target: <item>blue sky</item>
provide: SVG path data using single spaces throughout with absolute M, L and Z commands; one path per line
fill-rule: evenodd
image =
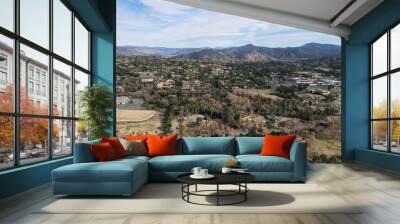
M 239 46 L 251 43 L 259 46 L 276 47 L 300 46 L 306 43 L 313 42 L 319 43 L 340 44 L 340 38 L 333 36 L 275 24 L 219 13 L 186 6 L 162 0 L 118 0 L 117 13 L 117 45 L 122 46 L 126 45 L 160 47 L 175 47 L 179 48 L 184 47 L 224 47 Z

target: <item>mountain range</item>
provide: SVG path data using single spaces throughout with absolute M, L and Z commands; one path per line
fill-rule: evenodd
M 235 61 L 274 61 L 295 60 L 299 60 L 323 58 L 336 58 L 341 56 L 341 48 L 337 45 L 313 43 L 309 43 L 302 46 L 296 47 L 275 48 L 258 46 L 250 44 L 237 47 L 219 48 L 175 48 L 153 47 L 127 46 L 121 46 L 117 47 L 117 54 L 128 55 L 152 56 L 173 57 L 191 59 L 212 60 Z

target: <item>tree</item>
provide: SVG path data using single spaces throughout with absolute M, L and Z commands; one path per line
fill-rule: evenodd
M 240 114 L 237 110 L 233 109 L 231 105 L 225 105 L 223 109 L 222 115 L 222 119 L 224 123 L 234 128 L 237 128 L 240 121 Z
M 161 126 L 161 130 L 163 133 L 164 134 L 169 134 L 171 132 L 172 122 L 174 117 L 173 114 L 173 110 L 171 105 L 169 106 L 168 106 L 164 113 L 164 117 L 163 117 Z
M 107 136 L 111 136 L 109 130 L 113 124 L 111 119 L 113 112 L 114 101 L 112 93 L 106 85 L 97 84 L 90 87 L 86 87 L 80 94 L 80 105 L 83 109 L 82 118 L 85 122 L 88 128 L 89 135 L 89 139 L 95 139 Z
M 21 117 L 20 120 L 20 148 L 24 149 L 26 145 L 46 144 L 48 139 L 48 119 L 43 118 Z M 0 147 L 11 148 L 13 147 L 13 116 L 0 116 Z M 20 90 L 20 106 L 22 113 L 27 114 L 47 114 L 47 106 L 40 105 L 36 105 L 30 100 L 25 88 L 21 87 Z M 14 89 L 12 85 L 8 85 L 6 89 L 6 93 L 0 94 L 0 105 L 1 111 L 6 112 L 13 112 L 14 102 Z M 53 128 L 53 138 L 57 138 L 59 134 L 59 128 L 55 125 Z M 55 113 L 59 113 L 56 110 Z
M 375 138 L 386 139 L 387 135 L 387 122 L 385 121 L 382 121 L 378 122 L 373 122 L 373 137 Z M 373 108 L 373 118 L 386 118 L 387 116 L 387 100 L 383 101 L 377 106 Z

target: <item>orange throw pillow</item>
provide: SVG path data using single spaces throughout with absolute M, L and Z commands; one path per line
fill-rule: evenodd
M 278 156 L 283 157 L 289 159 L 290 157 L 290 150 L 292 145 L 296 138 L 296 136 L 294 135 L 286 135 L 282 136 L 270 135 L 265 135 L 264 138 L 264 144 L 262 149 L 260 155 L 265 156 Z
M 126 152 L 123 146 L 117 137 L 103 137 L 101 140 L 101 142 L 106 142 L 110 143 L 112 147 L 114 150 L 115 154 L 117 157 L 118 158 L 124 157 L 126 156 Z
M 176 153 L 176 146 L 177 134 L 173 134 L 175 135 L 163 136 L 149 135 L 146 141 L 148 149 L 148 156 L 152 157 L 166 155 L 175 155 Z
M 109 161 L 117 158 L 115 154 L 115 152 L 111 144 L 107 142 L 103 142 L 98 144 L 93 144 L 91 145 L 91 149 L 97 161 L 103 162 L 105 161 Z

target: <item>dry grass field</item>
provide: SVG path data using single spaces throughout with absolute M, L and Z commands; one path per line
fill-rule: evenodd
M 118 109 L 117 112 L 117 135 L 138 134 L 159 134 L 157 130 L 160 130 L 161 124 L 161 115 L 159 112 L 152 110 L 136 110 Z
M 117 121 L 120 122 L 124 123 L 125 122 L 142 122 L 150 119 L 156 115 L 157 113 L 157 111 L 151 110 L 135 110 L 121 109 L 117 109 Z
M 271 90 L 269 89 L 236 89 L 232 91 L 232 92 L 236 94 L 243 94 L 249 96 L 259 96 L 267 98 L 274 100 L 282 100 L 282 98 L 278 96 L 274 95 L 271 94 Z

